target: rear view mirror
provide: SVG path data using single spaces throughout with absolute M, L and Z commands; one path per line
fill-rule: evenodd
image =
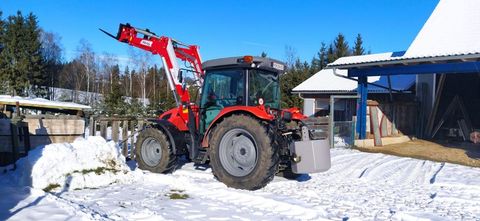
M 292 113 L 287 111 L 284 111 L 283 114 L 282 119 L 287 122 L 290 122 L 292 119 Z

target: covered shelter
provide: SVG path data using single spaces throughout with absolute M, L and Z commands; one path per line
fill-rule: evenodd
M 334 69 L 323 69 L 292 89 L 292 93 L 297 94 L 304 99 L 303 114 L 310 116 L 326 116 L 329 111 L 329 101 L 332 96 L 349 96 L 356 97 L 358 84 L 357 83 L 356 78 L 351 79 L 347 77 L 347 70 L 336 70 L 334 73 Z M 368 92 L 376 101 L 386 100 L 390 100 L 391 96 L 395 97 L 397 100 L 406 94 L 413 95 L 415 87 L 415 76 L 395 76 L 389 85 L 388 80 L 385 76 L 374 76 L 368 77 Z M 343 99 L 340 104 L 336 104 L 335 109 L 341 108 L 347 106 L 353 106 L 349 109 L 355 109 L 355 103 L 350 104 L 351 100 L 347 102 Z
M 344 76 L 348 78 L 356 78 L 357 84 L 358 101 L 356 130 L 359 139 L 366 139 L 366 120 L 368 87 L 368 78 L 372 76 L 384 76 L 388 78 L 397 75 L 416 75 L 416 96 L 421 105 L 419 124 L 421 128 L 420 135 L 432 139 L 447 121 L 458 123 L 458 133 L 465 138 L 468 132 L 480 127 L 480 65 L 480 20 L 478 14 L 480 10 L 480 1 L 474 0 L 441 0 L 410 46 L 406 51 L 375 54 L 359 56 L 343 57 L 328 65 L 327 68 L 338 74 L 345 73 Z

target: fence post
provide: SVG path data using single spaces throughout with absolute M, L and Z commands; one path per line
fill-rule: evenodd
M 124 120 L 122 124 L 122 142 L 123 140 L 122 147 L 122 152 L 123 156 L 127 158 L 128 156 L 128 136 L 129 138 L 128 131 L 128 121 L 126 120 Z
M 102 137 L 106 140 L 107 140 L 107 123 L 109 122 L 105 121 L 101 121 L 100 124 L 100 132 Z
M 91 136 L 95 136 L 96 134 L 96 125 L 95 125 L 96 123 L 93 116 L 91 116 L 89 122 L 89 135 Z
M 119 121 L 115 120 L 113 120 L 112 125 L 112 138 L 115 143 L 117 143 L 119 140 Z
M 13 169 L 16 169 L 16 161 L 18 158 L 18 148 L 19 144 L 18 139 L 18 133 L 17 122 L 15 122 L 12 118 L 12 121 L 10 125 L 11 136 L 12 146 L 12 155 Z
M 135 146 L 135 138 L 134 140 L 135 136 L 134 137 L 135 129 L 135 122 L 136 121 L 132 120 L 131 119 L 129 128 L 131 133 L 130 144 L 130 159 L 134 160 L 135 158 L 135 150 L 134 152 Z
M 31 148 L 29 132 L 28 125 L 28 123 L 24 122 L 22 122 L 23 137 L 24 141 L 25 155 L 27 155 Z

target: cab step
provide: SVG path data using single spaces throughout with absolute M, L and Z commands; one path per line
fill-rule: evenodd
M 196 158 L 193 161 L 198 164 L 205 164 L 208 158 L 209 152 L 207 148 L 203 149 L 203 148 L 198 150 L 198 154 Z

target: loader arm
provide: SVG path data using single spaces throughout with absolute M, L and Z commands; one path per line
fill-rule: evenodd
M 159 55 L 162 59 L 170 89 L 173 92 L 177 106 L 188 105 L 190 104 L 190 95 L 187 89 L 182 75 L 183 71 L 189 71 L 193 73 L 195 82 L 200 87 L 203 83 L 203 78 L 204 72 L 201 65 L 202 63 L 200 55 L 198 50 L 198 46 L 185 44 L 168 37 L 162 36 L 158 36 L 147 29 L 145 30 L 134 27 L 127 23 L 128 24 L 120 24 L 117 35 L 114 36 L 101 29 L 101 31 L 121 42 L 127 43 L 132 46 L 151 52 L 153 54 Z M 188 62 L 190 65 L 189 69 L 181 69 L 177 62 L 177 59 Z

